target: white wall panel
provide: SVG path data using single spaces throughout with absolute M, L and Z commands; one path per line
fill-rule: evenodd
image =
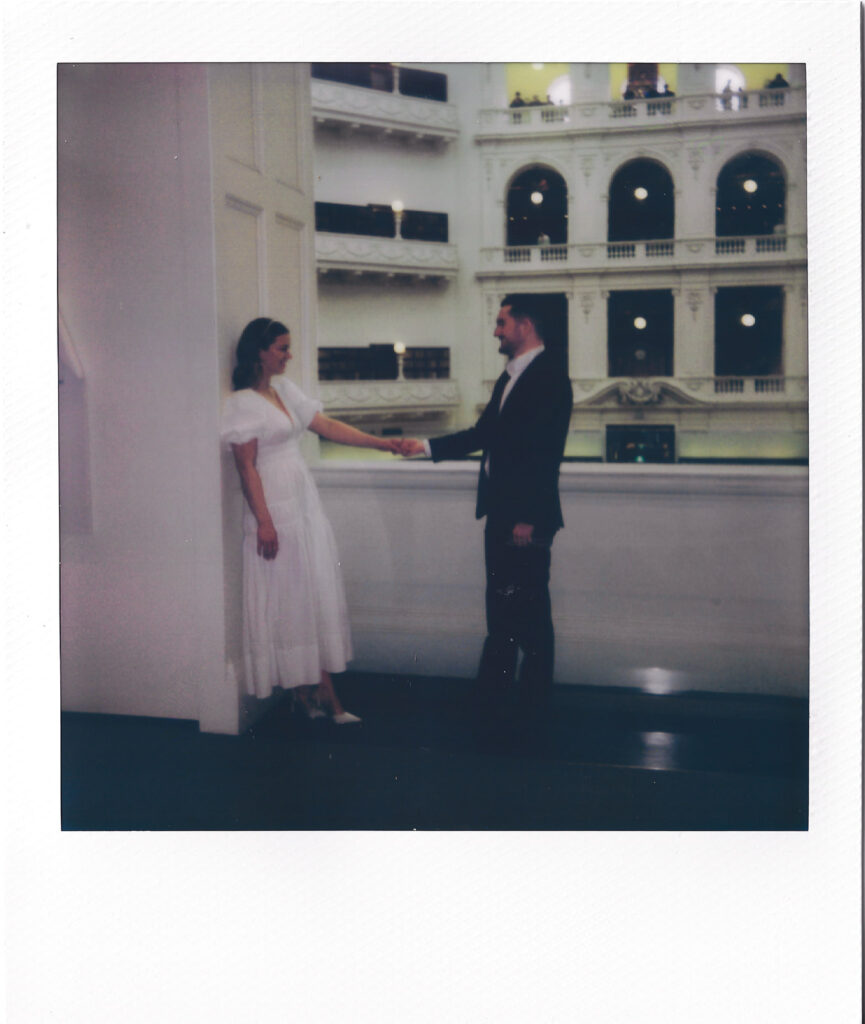
M 213 441 L 218 422 L 206 88 L 203 69 L 195 65 L 77 65 L 60 69 L 59 234 L 59 301 L 64 322 L 80 361 L 87 400 L 86 452 L 64 447 L 64 459 L 83 462 L 93 516 L 90 533 L 62 528 L 62 701 L 64 709 L 197 718 L 199 691 L 221 666 L 222 626 L 219 464 Z
M 808 685 L 807 475 L 804 470 L 697 469 L 681 466 L 568 466 L 562 469 L 562 493 L 566 526 L 554 542 L 551 586 L 557 639 L 557 682 L 609 686 L 645 686 L 657 692 L 685 689 L 804 696 Z M 356 652 L 355 669 L 470 677 L 475 673 L 484 631 L 483 526 L 473 518 L 477 465 L 412 463 L 361 468 L 329 465 L 315 471 L 337 536 L 347 585 Z

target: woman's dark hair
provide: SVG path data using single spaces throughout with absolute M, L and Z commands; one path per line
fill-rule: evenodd
M 254 385 L 258 377 L 260 365 L 259 353 L 269 347 L 277 337 L 289 333 L 289 329 L 281 322 L 265 317 L 253 319 L 243 330 L 236 349 L 236 365 L 232 375 L 233 390 L 240 390 Z

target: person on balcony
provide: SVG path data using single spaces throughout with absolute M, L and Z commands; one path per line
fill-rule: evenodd
M 555 533 L 564 525 L 557 483 L 573 406 L 572 386 L 559 358 L 545 347 L 542 313 L 535 296 L 512 294 L 503 299 L 494 330 L 500 353 L 508 357 L 507 367 L 493 388 L 491 399 L 476 424 L 469 429 L 425 441 L 406 439 L 402 442 L 404 456 L 426 454 L 436 461 L 461 459 L 478 450 L 483 452 L 478 481 L 476 519 L 485 517 L 486 603 L 487 634 L 477 675 L 476 704 L 482 725 L 502 725 L 515 709 L 529 728 L 540 724 L 550 696 L 553 676 L 554 639 L 549 588 L 551 548 Z M 515 677 L 519 650 L 524 653 L 518 681 Z
M 722 98 L 721 102 L 723 111 L 732 109 L 732 91 L 731 80 L 728 80 L 722 90 Z
M 523 107 L 527 105 L 523 98 L 522 99 L 521 94 L 518 90 L 509 105 L 512 109 L 513 108 Z
M 783 88 L 788 88 L 789 84 L 780 72 L 775 75 L 775 77 L 767 83 L 766 88 L 774 89 Z
M 300 452 L 299 441 L 305 429 L 342 444 L 399 452 L 397 442 L 374 437 L 323 415 L 321 403 L 311 399 L 282 375 L 290 357 L 290 333 L 281 322 L 264 317 L 250 321 L 239 338 L 232 380 L 234 390 L 224 406 L 221 440 L 232 451 L 246 502 L 243 520 L 243 667 L 248 693 L 264 699 L 277 687 L 292 690 L 296 707 L 311 719 L 329 717 L 336 725 L 355 723 L 361 720 L 343 708 L 332 684 L 331 673 L 344 671 L 352 652 L 345 598 L 334 536 L 319 499 L 317 488 Z
M 531 101 L 527 104 L 530 106 L 539 106 L 544 105 L 537 94 L 534 94 Z

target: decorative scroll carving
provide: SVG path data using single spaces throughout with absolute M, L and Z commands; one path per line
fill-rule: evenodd
M 704 297 L 703 293 L 698 291 L 688 291 L 686 300 L 688 307 L 691 311 L 693 320 L 696 321 L 698 313 L 702 305 Z
M 594 300 L 595 296 L 593 292 L 580 292 L 579 297 L 580 305 L 586 322 L 588 322 L 592 310 L 594 305 Z
M 404 240 L 323 233 L 317 233 L 315 237 L 316 258 L 319 265 L 358 268 L 384 267 L 451 275 L 455 274 L 458 267 L 458 256 L 456 246 L 450 243 L 416 242 Z
M 644 405 L 661 403 L 662 397 L 662 391 L 661 386 L 658 382 L 635 379 L 622 382 L 618 384 L 618 399 L 620 404 Z
M 388 410 L 408 408 L 439 409 L 450 408 L 459 405 L 458 385 L 455 380 L 429 380 L 389 381 L 324 381 L 319 383 L 319 395 L 327 410 L 359 410 L 364 409 L 379 410 Z

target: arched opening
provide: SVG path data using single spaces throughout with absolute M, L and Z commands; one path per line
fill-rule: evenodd
M 608 207 L 608 241 L 632 241 L 654 239 L 669 239 L 674 237 L 674 190 L 672 177 L 663 166 L 650 159 L 635 159 L 622 166 L 613 177 L 610 188 Z
M 568 106 L 571 102 L 571 82 L 570 75 L 561 75 L 553 80 L 550 85 L 547 94 L 551 102 L 555 105 L 563 105 Z
M 716 203 L 716 237 L 765 235 L 782 232 L 786 218 L 786 186 L 782 169 L 775 160 L 756 153 L 746 153 L 728 162 L 722 169 L 717 180 Z
M 547 244 L 565 244 L 568 239 L 567 188 L 564 178 L 554 170 L 541 166 L 533 166 L 521 172 L 513 179 L 507 194 L 506 244 L 510 246 Z
M 747 97 L 739 95 L 745 91 L 746 85 L 745 75 L 737 66 L 729 64 L 717 65 L 715 72 L 715 91 L 718 95 L 717 109 L 744 109 L 747 105 Z

